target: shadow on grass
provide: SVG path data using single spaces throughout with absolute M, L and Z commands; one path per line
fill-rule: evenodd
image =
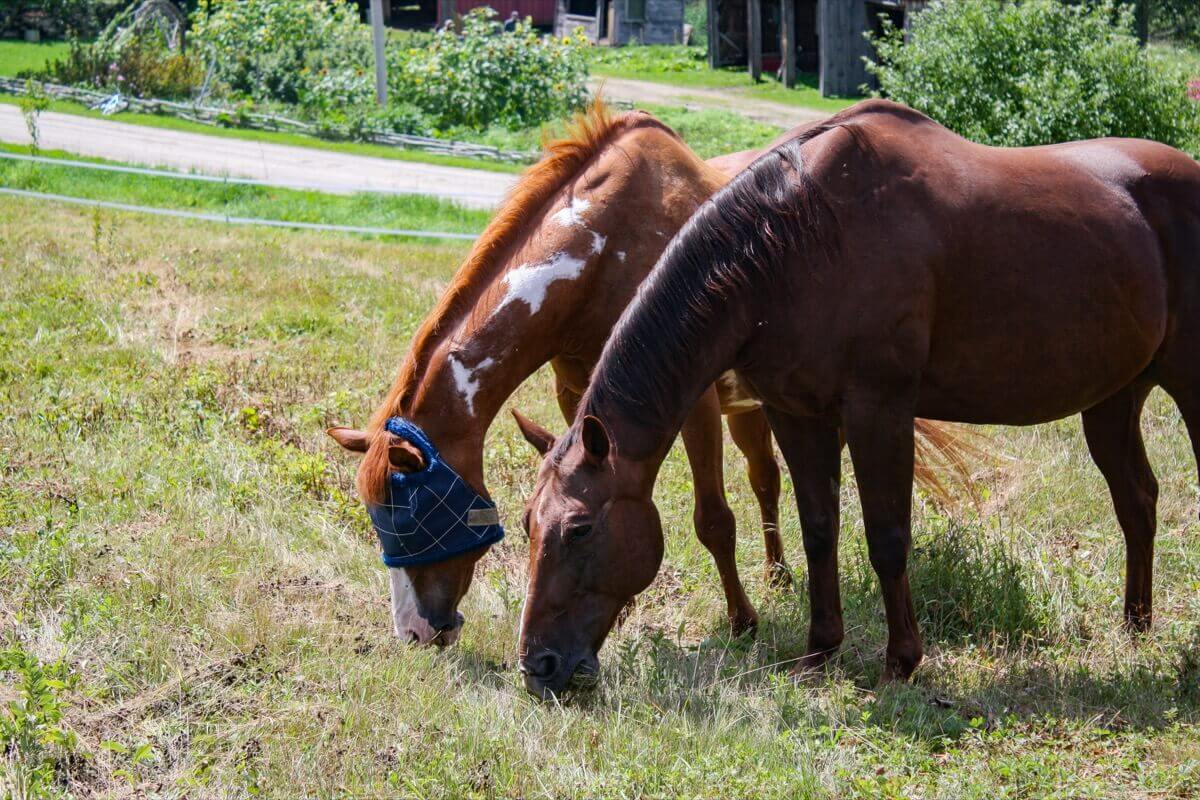
M 1031 561 L 1017 557 L 1010 542 L 977 527 L 947 524 L 918 540 L 910 573 L 918 615 L 932 659 L 911 685 L 876 688 L 882 671 L 886 633 L 877 583 L 863 552 L 848 554 L 844 578 L 847 642 L 827 673 L 797 682 L 789 670 L 803 650 L 809 621 L 805 589 L 766 602 L 758 641 L 717 636 L 695 645 L 659 633 L 615 636 L 602 653 L 604 676 L 599 689 L 571 699 L 578 706 L 597 710 L 640 703 L 687 716 L 698 723 L 713 722 L 749 698 L 770 696 L 784 725 L 822 728 L 848 724 L 845 713 L 858 714 L 852 722 L 918 740 L 935 741 L 1016 719 L 1017 723 L 1044 719 L 1113 729 L 1153 730 L 1200 721 L 1200 630 L 1187 637 L 1127 644 L 1127 653 L 1065 633 L 1074 627 L 1054 618 L 1056 603 L 1049 587 L 1037 579 Z M 812 691 L 846 693 L 846 704 L 832 703 L 837 711 L 822 711 L 829 703 L 814 702 Z

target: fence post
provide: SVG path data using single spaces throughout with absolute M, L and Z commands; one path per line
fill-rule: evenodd
M 375 66 L 375 74 L 377 102 L 382 106 L 387 104 L 387 91 L 386 58 L 385 51 L 386 37 L 382 4 L 383 0 L 370 0 L 369 10 L 373 35 Z
M 761 4 L 760 0 L 747 0 L 747 19 L 748 67 L 749 74 L 752 80 L 757 83 L 761 80 L 762 66 L 762 35 Z

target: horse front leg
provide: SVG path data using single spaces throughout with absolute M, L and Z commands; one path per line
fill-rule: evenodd
M 694 522 L 698 539 L 711 553 L 719 573 L 727 604 L 727 612 L 733 634 L 739 635 L 756 630 L 758 617 L 746 594 L 738 573 L 736 562 L 736 522 L 726 500 L 723 478 L 723 445 L 720 407 L 716 391 L 711 387 L 701 397 L 685 422 L 681 434 L 693 475 L 695 498 Z
M 810 603 L 810 628 L 806 652 L 794 668 L 795 673 L 820 668 L 839 648 L 844 638 L 843 612 L 840 597 L 838 562 L 838 546 L 840 525 L 841 438 L 836 422 L 812 418 L 790 416 L 769 410 L 767 416 L 792 477 L 801 527 L 808 572 L 808 588 Z
M 882 398 L 869 400 L 859 399 L 848 401 L 843 411 L 843 426 L 858 484 L 871 564 L 880 581 L 889 633 L 883 682 L 907 680 L 924 656 L 907 574 L 907 561 L 911 548 L 911 521 L 914 443 L 913 434 L 914 415 L 910 408 Z

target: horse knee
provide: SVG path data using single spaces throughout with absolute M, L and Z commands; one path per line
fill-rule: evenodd
M 696 532 L 701 543 L 710 550 L 730 548 L 734 546 L 736 522 L 732 511 L 723 499 L 704 499 L 697 499 L 693 517 Z
M 837 541 L 837 533 L 832 517 L 826 514 L 810 514 L 802 518 L 802 539 L 806 556 L 811 560 L 819 561 L 831 557 L 836 553 Z
M 894 526 L 868 533 L 868 545 L 870 562 L 877 575 L 883 578 L 898 577 L 904 574 L 907 568 L 907 559 L 911 546 L 911 532 L 905 527 Z

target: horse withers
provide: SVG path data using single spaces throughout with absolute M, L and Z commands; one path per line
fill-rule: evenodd
M 614 330 L 568 433 L 556 442 L 543 430 L 537 437 L 546 454 L 529 507 L 532 564 L 520 650 L 527 688 L 538 695 L 562 691 L 577 670 L 594 673 L 598 652 L 622 607 L 653 580 L 662 558 L 662 531 L 651 493 L 660 465 L 690 403 L 723 371 L 732 367 L 762 402 L 793 478 L 809 571 L 811 627 L 799 670 L 820 666 L 844 639 L 837 566 L 842 437 L 855 467 L 871 564 L 880 580 L 889 632 L 884 679 L 907 679 L 923 654 L 908 581 L 915 416 L 971 423 L 1031 425 L 1081 412 L 1089 450 L 1109 486 L 1127 546 L 1125 620 L 1134 631 L 1149 627 L 1157 490 L 1139 430 L 1139 415 L 1150 387 L 1162 386 L 1178 404 L 1195 448 L 1200 433 L 1200 165 L 1178 150 L 1148 141 L 1111 139 L 1023 149 L 990 148 L 968 142 L 911 109 L 884 101 L 866 101 L 774 147 L 714 195 L 673 240 Z

